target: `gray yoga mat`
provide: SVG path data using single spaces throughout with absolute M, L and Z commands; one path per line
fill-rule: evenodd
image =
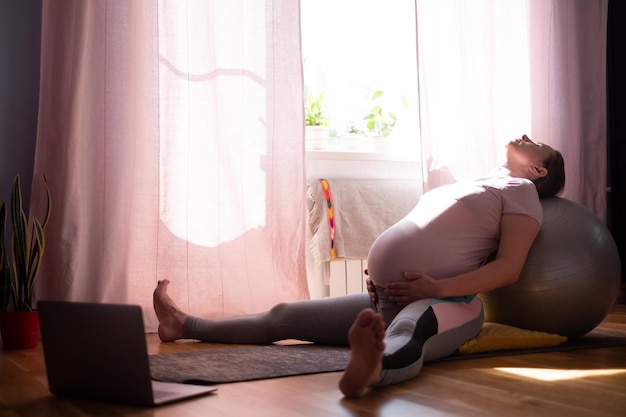
M 328 372 L 342 371 L 347 363 L 350 351 L 345 347 L 304 344 L 300 345 L 276 345 L 250 346 L 179 353 L 153 355 L 149 357 L 153 379 L 171 382 L 183 382 L 201 384 L 215 384 Z M 626 334 L 595 330 L 583 337 L 565 342 L 555 347 L 516 349 L 466 354 L 456 354 L 440 359 L 436 362 L 477 358 L 586 349 L 626 345 Z
M 157 355 L 150 356 L 151 371 L 153 379 L 169 382 L 180 382 L 206 384 L 211 384 L 233 382 L 327 372 L 340 371 L 344 369 L 349 357 L 350 351 L 348 347 L 342 347 L 305 344 L 303 345 L 277 345 L 251 346 Z

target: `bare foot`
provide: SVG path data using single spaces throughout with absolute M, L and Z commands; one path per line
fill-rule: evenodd
M 351 348 L 351 356 L 344 373 L 339 382 L 339 388 L 346 397 L 361 397 L 369 387 L 379 381 L 382 368 L 381 361 L 385 346 L 384 340 L 385 334 L 385 327 L 381 316 L 377 314 L 371 309 L 365 309 L 359 313 L 349 332 L 349 340 Z
M 183 326 L 187 315 L 181 310 L 177 306 L 167 293 L 167 287 L 169 284 L 169 280 L 158 281 L 157 286 L 153 294 L 153 305 L 159 321 L 158 332 L 159 338 L 164 342 L 170 342 L 182 338 L 183 334 Z

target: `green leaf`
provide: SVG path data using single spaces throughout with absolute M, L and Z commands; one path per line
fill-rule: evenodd
M 24 282 L 27 278 L 27 261 L 29 257 L 29 253 L 28 231 L 27 233 L 28 224 L 26 215 L 23 209 L 23 202 L 21 194 L 21 186 L 19 174 L 14 181 L 11 196 L 11 214 L 13 229 L 13 235 L 11 240 L 12 262 L 14 277 L 12 285 L 16 309 L 21 310 L 24 299 Z
M 45 247 L 45 239 L 42 225 L 40 223 L 37 219 L 33 219 L 33 246 L 31 249 L 31 256 L 28 273 L 28 278 L 26 282 L 27 286 L 25 289 L 26 304 L 31 308 L 35 281 L 36 281 L 41 264 Z
M 372 95 L 372 99 L 376 99 L 380 97 L 384 94 L 383 91 L 379 90 L 377 91 Z
M 47 206 L 45 217 L 44 215 L 44 220 L 42 223 L 42 229 L 43 229 L 47 226 L 50 216 L 52 205 L 51 193 L 49 187 L 46 177 L 44 173 L 43 177 L 46 193 L 46 197 L 47 201 L 46 208 Z
M 407 100 L 406 96 L 402 95 L 401 99 L 402 105 L 405 110 L 408 109 L 409 105 L 408 104 L 408 98 Z

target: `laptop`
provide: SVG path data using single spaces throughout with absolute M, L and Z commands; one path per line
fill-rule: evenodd
M 41 330 L 41 334 L 49 388 L 54 395 L 146 406 L 154 406 L 190 398 L 214 392 L 217 387 L 155 381 L 151 379 L 147 349 L 141 308 L 137 305 L 90 303 L 54 301 L 38 301 Z

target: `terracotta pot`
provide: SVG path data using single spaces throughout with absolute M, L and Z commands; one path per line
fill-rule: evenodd
M 30 312 L 0 312 L 0 331 L 2 339 L 2 345 L 4 350 L 30 349 L 37 347 L 40 333 L 40 325 L 38 311 Z

